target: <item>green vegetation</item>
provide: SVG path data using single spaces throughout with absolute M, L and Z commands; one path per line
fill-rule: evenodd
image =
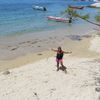
M 89 14 L 84 14 L 86 15 L 79 14 L 77 10 L 71 9 L 73 8 L 68 7 L 65 11 L 64 13 L 66 13 L 69 17 L 71 20 L 74 18 L 79 18 L 88 22 L 95 25 L 100 26 L 100 24 L 93 22 L 87 19 L 89 19 Z M 99 21 L 100 21 L 100 16 L 96 16 L 96 20 Z M 72 22 L 72 21 L 71 21 L 71 22 Z
M 97 15 L 95 18 L 97 22 L 100 22 L 100 15 Z

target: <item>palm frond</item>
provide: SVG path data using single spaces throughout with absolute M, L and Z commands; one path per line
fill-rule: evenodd
M 97 22 L 100 22 L 100 15 L 97 15 L 95 18 Z
M 89 19 L 89 14 L 87 14 L 82 16 L 80 15 L 81 18 L 85 20 Z

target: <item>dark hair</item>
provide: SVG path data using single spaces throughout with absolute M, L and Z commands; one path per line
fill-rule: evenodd
M 61 47 L 59 45 L 58 50 L 62 51 Z

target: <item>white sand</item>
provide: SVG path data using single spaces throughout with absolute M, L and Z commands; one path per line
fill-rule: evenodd
M 92 51 L 94 51 L 100 53 L 100 36 L 96 35 L 95 38 L 93 38 L 92 42 L 91 40 L 91 45 L 89 49 Z
M 23 67 L 10 70 L 11 72 L 11 74 L 7 75 L 0 74 L 0 100 L 68 100 L 99 100 L 98 94 L 99 93 L 94 90 L 98 87 L 96 85 L 97 83 L 95 79 L 97 77 L 99 77 L 100 64 L 98 61 L 94 61 L 86 58 L 81 58 L 67 57 L 66 55 L 65 60 L 65 64 L 67 67 L 67 74 L 66 74 L 62 71 L 56 72 L 55 59 L 54 57 L 48 59 L 44 59 L 33 64 L 23 66 Z
M 100 2 L 95 3 L 91 4 L 92 7 L 98 7 L 99 9 L 100 5 Z
M 64 57 L 65 61 L 64 62 L 65 66 L 67 66 L 67 74 L 66 74 L 62 71 L 56 72 L 55 59 L 55 57 L 47 58 L 44 59 L 39 61 L 32 64 L 26 65 L 22 67 L 10 70 L 11 73 L 7 75 L 4 75 L 2 71 L 0 74 L 0 100 L 100 100 L 100 95 L 99 97 L 100 91 L 100 57 L 96 58 L 81 58 L 73 57 L 66 55 Z M 92 40 L 91 45 L 92 43 L 91 48 L 94 50 L 100 50 L 100 46 L 98 46 L 99 37 L 96 37 Z

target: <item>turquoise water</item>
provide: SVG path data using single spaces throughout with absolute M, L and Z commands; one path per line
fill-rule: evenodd
M 62 12 L 66 9 L 69 4 L 82 5 L 87 5 L 91 3 L 89 2 L 76 2 L 65 0 L 33 0 L 33 2 L 23 3 L 12 3 L 10 4 L 6 3 L 0 4 L 0 36 L 16 35 L 22 34 L 33 33 L 39 31 L 50 30 L 54 29 L 69 26 L 67 27 L 71 27 L 72 26 L 67 23 L 63 23 L 48 21 L 46 17 L 51 15 L 56 16 L 62 16 L 61 12 Z M 48 9 L 47 10 L 46 12 L 33 10 L 32 7 L 32 5 L 37 5 L 44 6 Z M 80 13 L 86 12 L 84 13 L 90 13 L 92 17 L 91 18 L 100 10 L 96 9 L 94 9 L 88 8 L 84 10 Z M 79 24 L 84 24 L 84 22 L 80 20 L 73 23 L 74 24 L 78 25 Z

